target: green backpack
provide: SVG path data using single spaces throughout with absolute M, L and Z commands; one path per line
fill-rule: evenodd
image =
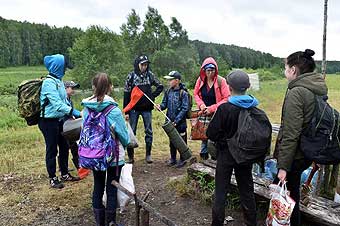
M 40 94 L 43 81 L 46 78 L 39 78 L 41 79 L 24 80 L 18 87 L 18 108 L 20 116 L 24 118 L 29 126 L 38 124 L 38 122 L 40 115 L 41 110 L 40 101 Z M 48 104 L 46 104 L 42 107 L 44 107 Z

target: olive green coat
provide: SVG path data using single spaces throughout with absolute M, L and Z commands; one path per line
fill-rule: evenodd
M 301 132 L 306 128 L 312 117 L 314 109 L 315 103 L 314 95 L 327 95 L 327 87 L 322 75 L 314 72 L 310 73 L 306 73 L 299 76 L 295 79 L 289 82 L 282 108 L 281 125 L 277 139 L 274 153 L 274 157 L 278 159 L 278 169 L 283 169 L 290 172 L 293 161 L 304 158 L 299 146 Z

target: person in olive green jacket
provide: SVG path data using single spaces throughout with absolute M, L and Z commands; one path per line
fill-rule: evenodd
M 300 226 L 300 213 L 299 209 L 300 193 L 300 181 L 301 173 L 311 165 L 310 161 L 305 160 L 299 146 L 299 142 L 302 131 L 306 128 L 312 117 L 315 104 L 314 99 L 314 95 L 327 95 L 327 87 L 321 74 L 314 72 L 316 67 L 315 62 L 312 56 L 316 53 L 313 50 L 307 49 L 303 52 L 299 51 L 289 55 L 285 61 L 285 75 L 288 81 L 288 86 L 284 100 L 282 110 L 281 121 L 281 125 L 278 136 L 274 153 L 274 157 L 277 159 L 279 171 L 277 177 L 274 181 L 276 184 L 279 180 L 287 182 L 287 187 L 290 192 L 290 195 L 296 203 L 291 218 L 291 226 Z

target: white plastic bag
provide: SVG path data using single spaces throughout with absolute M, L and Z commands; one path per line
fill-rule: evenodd
M 133 183 L 132 172 L 132 164 L 125 164 L 122 168 L 120 178 L 118 183 L 132 193 L 136 192 L 135 191 L 134 182 Z M 120 212 L 123 212 L 125 209 L 130 200 L 130 197 L 129 197 L 123 192 L 118 189 L 117 194 L 118 203 L 120 207 Z
M 336 192 L 334 198 L 334 202 L 339 203 L 340 203 L 340 194 Z
M 290 197 L 289 198 L 289 193 L 286 186 L 286 182 L 282 182 L 282 187 L 280 187 L 281 182 L 280 181 L 278 185 L 270 185 L 271 197 L 269 209 L 266 220 L 266 226 L 290 226 L 290 218 L 295 205 L 295 201 Z
M 128 131 L 130 139 L 130 142 L 127 147 L 130 148 L 137 148 L 138 146 L 138 141 L 135 135 L 134 134 L 134 133 L 129 122 L 126 122 L 126 124 Z

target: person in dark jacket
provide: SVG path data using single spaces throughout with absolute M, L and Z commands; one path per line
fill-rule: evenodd
M 124 90 L 124 96 L 123 107 L 127 106 L 130 101 L 131 97 L 131 93 L 132 89 L 136 86 L 146 94 L 150 98 L 153 100 L 163 91 L 163 86 L 156 77 L 150 70 L 150 61 L 146 55 L 141 55 L 135 59 L 134 66 L 134 71 L 130 72 L 127 77 Z M 125 113 L 126 120 L 129 120 L 131 126 L 135 134 L 136 134 L 137 125 L 140 114 L 143 118 L 145 133 L 146 155 L 145 159 L 147 163 L 152 163 L 151 152 L 153 139 L 152 122 L 152 111 L 154 107 L 152 103 L 144 95 L 136 104 L 131 111 Z M 129 159 L 127 163 L 134 163 L 134 148 L 128 148 L 127 150 Z M 153 92 L 152 86 L 157 87 Z
M 64 118 L 64 122 L 65 121 L 71 118 L 80 118 L 81 116 L 81 112 L 75 109 L 72 102 L 71 98 L 75 93 L 75 89 L 80 88 L 80 86 L 79 84 L 72 81 L 64 81 L 64 85 L 66 90 L 67 98 L 67 103 L 74 109 L 73 114 L 74 115 L 70 116 L 69 115 Z M 72 157 L 72 161 L 77 170 L 79 169 L 79 161 L 78 150 L 78 146 L 76 141 L 71 141 L 73 142 L 69 142 L 69 147 L 71 151 Z
M 166 76 L 163 77 L 169 81 L 169 89 L 166 91 L 161 104 L 154 107 L 159 110 L 163 110 L 168 109 L 166 114 L 173 124 L 184 141 L 187 143 L 187 133 L 186 114 L 189 109 L 189 98 L 187 90 L 184 85 L 181 81 L 181 74 L 177 71 L 172 71 Z M 177 151 L 170 139 L 170 158 L 168 162 L 167 161 L 168 166 L 172 166 L 176 165 L 176 168 L 182 168 L 186 163 L 180 155 L 180 160 L 177 163 L 176 155 Z
M 216 143 L 217 154 L 217 160 L 215 180 L 215 198 L 212 210 L 212 226 L 223 226 L 225 215 L 225 204 L 227 195 L 227 191 L 230 191 L 230 182 L 233 170 L 234 170 L 240 196 L 241 205 L 243 210 L 245 226 L 255 226 L 257 221 L 256 216 L 256 206 L 254 192 L 254 187 L 252 175 L 252 163 L 237 164 L 230 151 L 228 145 L 227 140 L 233 137 L 238 128 L 238 120 L 241 109 L 248 109 L 257 106 L 258 102 L 256 98 L 250 95 L 246 95 L 246 91 L 250 86 L 249 78 L 247 74 L 239 69 L 231 72 L 226 78 L 231 94 L 227 102 L 220 105 L 214 115 L 208 127 L 207 132 L 208 138 Z
M 300 51 L 293 53 L 286 58 L 285 63 L 285 75 L 288 81 L 288 86 L 282 107 L 281 124 L 274 152 L 274 156 L 277 160 L 278 172 L 277 178 L 274 183 L 287 180 L 287 187 L 290 192 L 290 195 L 296 203 L 290 221 L 292 226 L 299 226 L 301 222 L 300 217 L 299 205 L 300 199 L 300 179 L 302 172 L 310 166 L 311 162 L 304 159 L 304 157 L 299 147 L 299 142 L 302 131 L 307 127 L 312 117 L 315 105 L 314 100 L 314 95 L 322 96 L 327 94 L 327 87 L 321 74 L 314 72 L 316 65 L 312 56 L 315 54 L 313 50 L 307 49 L 304 51 Z

